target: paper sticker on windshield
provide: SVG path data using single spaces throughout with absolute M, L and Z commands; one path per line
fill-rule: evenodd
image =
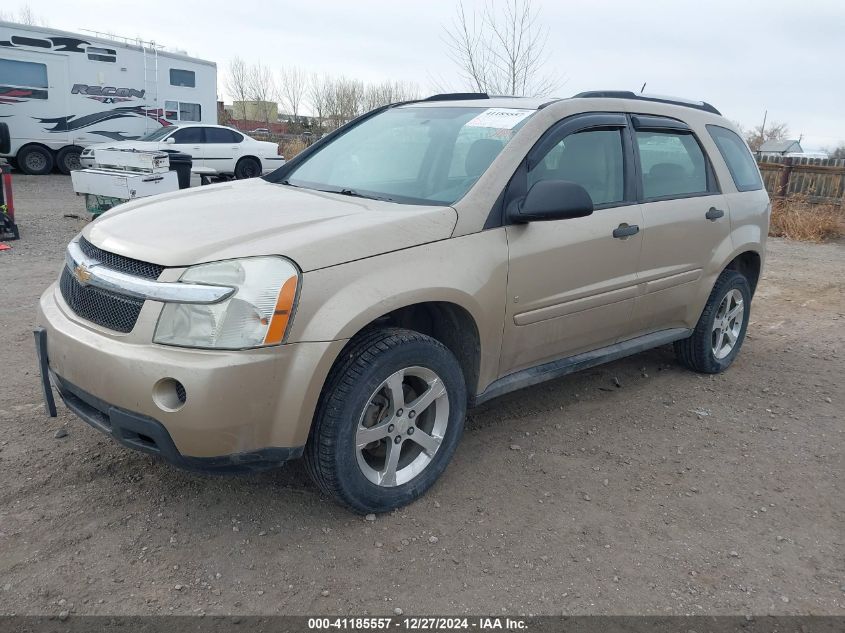
M 480 127 L 502 129 L 512 129 L 521 121 L 535 112 L 535 110 L 504 108 L 489 108 L 466 123 L 466 127 Z

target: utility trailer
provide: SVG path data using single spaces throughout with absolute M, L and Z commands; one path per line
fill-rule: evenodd
M 103 34 L 80 34 L 0 21 L 0 120 L 8 124 L 11 138 L 11 150 L 2 153 L 13 166 L 28 174 L 47 174 L 56 166 L 63 174 L 79 168 L 79 157 L 83 148 L 94 143 L 137 139 L 162 127 L 183 122 L 217 124 L 217 64 L 169 51 L 157 44 L 136 39 L 110 37 Z

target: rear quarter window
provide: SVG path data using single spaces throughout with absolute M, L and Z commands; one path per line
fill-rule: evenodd
M 741 192 L 758 190 L 762 189 L 763 185 L 757 165 L 744 141 L 730 129 L 711 124 L 706 126 L 709 133 L 726 163 L 737 190 Z

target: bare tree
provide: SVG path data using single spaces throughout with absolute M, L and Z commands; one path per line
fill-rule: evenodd
M 418 85 L 412 82 L 406 82 L 398 80 L 392 81 L 388 80 L 377 84 L 369 84 L 365 86 L 362 98 L 362 113 L 389 104 L 418 99 L 420 95 L 420 90 Z
M 249 98 L 249 77 L 250 73 L 247 65 L 243 59 L 239 57 L 235 57 L 229 62 L 227 75 L 225 84 L 227 92 L 233 101 L 233 119 L 242 121 L 246 121 L 246 103 Z
M 314 72 L 309 78 L 308 87 L 308 100 L 315 119 L 317 133 L 322 134 L 325 129 L 325 121 L 327 113 L 329 96 L 331 91 L 328 87 L 329 79 Z
M 34 13 L 29 5 L 22 5 L 16 14 L 12 11 L 0 11 L 0 20 L 8 21 L 30 26 L 48 26 L 47 20 L 43 17 Z
M 298 119 L 308 86 L 308 79 L 305 73 L 298 67 L 290 66 L 281 68 L 278 88 L 284 104 L 288 111 L 293 117 L 295 126 L 298 123 Z
M 463 80 L 472 90 L 494 94 L 504 94 L 522 96 L 547 94 L 557 88 L 560 82 L 556 75 L 543 73 L 548 58 L 546 47 L 549 31 L 541 26 L 539 20 L 539 11 L 534 8 L 531 0 L 509 0 L 505 3 L 496 5 L 491 0 L 480 13 L 476 11 L 468 14 L 461 2 L 458 6 L 456 16 L 451 26 L 445 28 L 445 39 L 450 57 L 459 68 Z
M 845 159 L 845 142 L 840 142 L 838 146 L 834 148 L 828 148 L 825 150 L 829 154 L 830 158 L 839 159 Z
M 274 118 L 273 105 L 277 103 L 277 90 L 272 71 L 269 67 L 259 62 L 251 66 L 247 75 L 247 92 L 250 101 L 254 102 L 257 117 L 269 128 L 270 120 Z
M 745 132 L 745 139 L 752 151 L 759 151 L 760 147 L 766 142 L 772 140 L 776 141 L 786 139 L 789 134 L 789 129 L 786 123 L 771 122 L 767 124 L 765 128 L 761 125 L 756 126 L 750 130 Z

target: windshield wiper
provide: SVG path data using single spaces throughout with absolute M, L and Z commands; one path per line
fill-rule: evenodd
M 336 191 L 324 190 L 330 193 L 335 193 L 348 196 L 353 197 L 376 200 L 388 201 L 392 201 L 392 199 L 388 197 L 384 197 L 373 195 L 363 194 L 356 191 L 352 189 L 346 188 L 342 188 Z

